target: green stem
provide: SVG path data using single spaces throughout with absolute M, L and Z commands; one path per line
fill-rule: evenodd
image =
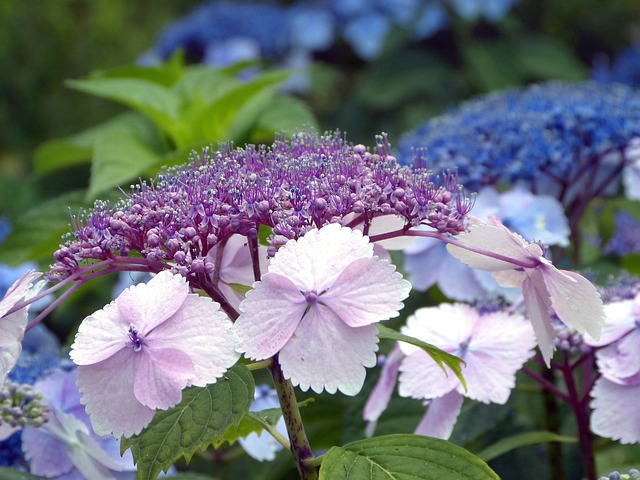
M 272 359 L 268 359 L 261 361 L 247 364 L 246 366 L 248 370 L 253 371 L 262 369 L 267 368 L 272 365 Z
M 269 367 L 279 399 L 288 434 L 290 441 L 290 449 L 293 454 L 301 480 L 317 480 L 318 473 L 316 468 L 305 463 L 314 458 L 311 448 L 306 435 L 297 402 L 294 389 L 291 381 L 285 379 L 277 359 L 277 354 L 273 359 L 273 364 Z

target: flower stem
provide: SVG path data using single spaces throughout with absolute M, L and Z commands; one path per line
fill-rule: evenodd
M 305 463 L 313 459 L 313 454 L 305 432 L 297 402 L 294 389 L 291 381 L 285 379 L 276 355 L 272 364 L 269 368 L 271 373 L 280 402 L 290 441 L 290 449 L 293 454 L 301 480 L 317 480 L 318 476 L 317 469 Z

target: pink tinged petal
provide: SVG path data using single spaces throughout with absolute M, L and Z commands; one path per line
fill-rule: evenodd
M 602 300 L 594 285 L 583 277 L 573 272 L 562 270 L 557 270 L 552 264 L 544 264 L 537 270 L 541 270 L 543 278 L 551 299 L 552 306 L 562 322 L 582 333 L 586 333 L 596 340 L 600 337 L 600 333 L 604 322 L 604 313 Z
M 41 272 L 37 272 L 33 270 L 30 270 L 26 272 L 9 287 L 0 303 L 0 319 L 15 305 L 24 299 L 28 295 L 29 291 L 32 287 L 32 282 L 43 274 Z
M 347 266 L 327 291 L 318 297 L 318 301 L 329 308 L 350 327 L 358 327 L 389 319 L 397 316 L 403 305 L 402 301 L 409 295 L 411 284 L 402 278 L 393 265 L 385 261 L 374 258 L 360 258 Z
M 426 352 L 419 350 L 411 354 L 403 360 L 400 367 L 400 371 L 398 391 L 401 397 L 409 397 L 419 399 L 430 399 L 443 396 L 454 390 L 460 385 L 460 381 L 450 371 L 447 375 Z M 465 373 L 463 368 L 463 376 Z
M 272 260 L 268 271 L 277 273 L 290 279 L 300 291 L 307 291 L 314 290 L 319 293 L 332 285 L 343 270 L 356 259 L 373 257 L 373 246 L 369 241 L 367 237 L 363 237 L 362 232 L 335 224 L 330 224 L 319 230 L 312 230 L 297 240 L 291 240 L 281 248 Z
M 207 297 L 203 297 L 193 294 L 189 294 L 182 305 L 181 309 L 151 332 L 144 340 L 149 350 L 174 348 L 183 352 L 190 357 L 193 366 L 188 375 L 188 385 L 204 386 L 215 382 L 217 378 L 221 377 L 227 369 L 234 365 L 240 356 L 236 351 L 237 341 L 236 335 L 232 328 L 232 323 L 220 309 L 219 305 Z
M 387 407 L 391 398 L 397 380 L 400 364 L 404 356 L 397 344 L 396 344 L 385 360 L 378 380 L 365 405 L 363 413 L 363 418 L 368 421 L 372 422 L 377 421 L 381 414 Z
M 463 403 L 463 396 L 454 390 L 443 396 L 432 400 L 429 404 L 427 411 L 414 431 L 415 434 L 439 438 L 446 440 L 450 437 L 455 425 Z
M 637 307 L 636 300 L 632 299 L 609 303 L 604 305 L 605 323 L 603 326 L 600 338 L 595 340 L 587 336 L 584 339 L 588 345 L 596 347 L 602 347 L 614 342 L 636 328 Z
M 172 349 L 144 348 L 136 354 L 140 356 L 138 368 L 135 375 L 134 386 L 134 393 L 136 398 L 141 404 L 153 409 L 167 409 L 180 402 L 182 389 L 188 384 L 188 380 L 194 373 L 194 367 L 190 357 L 180 350 Z
M 513 288 L 511 287 L 521 288 L 527 276 L 525 272 L 521 270 L 517 270 L 510 270 L 496 271 L 492 272 L 493 277 L 500 286 L 506 288 Z
M 555 341 L 555 330 L 552 324 L 549 311 L 551 301 L 539 271 L 535 270 L 532 275 L 528 277 L 523 284 L 523 297 L 526 308 L 527 316 L 533 328 L 540 351 L 547 366 L 549 367 L 551 359 L 556 348 Z
M 15 365 L 22 351 L 22 341 L 27 323 L 27 309 L 22 309 L 0 319 L 0 386 L 3 384 L 8 374 Z
M 365 367 L 375 366 L 378 339 L 376 326 L 372 325 L 355 328 L 349 327 L 325 307 L 316 304 L 309 311 L 299 325 L 294 334 L 279 353 L 279 359 L 285 378 L 291 379 L 292 383 L 305 391 L 310 388 L 318 394 L 324 390 L 331 394 L 339 390 L 346 395 L 354 396 L 361 390 L 366 374 Z
M 462 233 L 456 237 L 460 242 L 524 262 L 531 262 L 535 257 L 525 248 L 528 244 L 519 237 L 506 229 L 486 224 L 477 223 L 470 226 L 469 232 Z M 482 270 L 493 271 L 507 270 L 515 268 L 514 264 L 473 252 L 460 247 L 449 244 L 447 249 L 452 255 L 471 267 Z
M 146 284 L 140 284 L 127 288 L 115 301 L 122 317 L 128 324 L 133 323 L 141 334 L 147 334 L 181 308 L 182 303 L 189 293 L 189 288 L 184 278 L 180 275 L 175 275 L 166 270 L 159 273 Z
M 406 218 L 395 215 L 381 215 L 373 218 L 367 236 L 372 237 L 380 234 L 398 231 L 405 227 L 406 223 Z M 416 237 L 402 236 L 376 242 L 376 244 L 388 250 L 401 250 L 410 246 L 416 241 Z M 363 225 L 360 225 L 356 228 L 362 229 Z
M 102 309 L 85 318 L 79 327 L 72 345 L 70 355 L 72 361 L 78 365 L 88 365 L 98 363 L 111 357 L 131 344 L 128 334 L 129 324 L 128 320 L 124 318 L 113 301 Z
M 112 434 L 118 438 L 123 435 L 128 437 L 139 432 L 150 423 L 156 411 L 141 404 L 136 398 L 134 392 L 134 382 L 140 356 L 131 349 L 127 349 L 119 352 L 112 357 L 97 364 L 82 366 L 78 366 L 78 385 L 83 396 L 81 401 L 86 405 L 86 410 L 90 417 L 94 431 L 99 435 L 105 435 Z
M 518 316 L 512 316 L 503 312 L 497 312 L 483 315 L 476 325 L 464 357 L 467 365 L 463 372 L 469 390 L 465 392 L 461 384 L 458 388 L 458 392 L 470 398 L 486 403 L 491 402 L 501 404 L 506 403 L 515 384 L 515 376 L 517 371 L 521 369 L 524 363 L 533 356 L 536 343 L 531 324 L 522 317 Z
M 640 384 L 630 386 L 617 384 L 602 377 L 597 382 L 591 393 L 592 399 L 591 406 L 593 410 L 591 417 L 591 430 L 598 435 L 620 441 L 622 444 L 640 443 L 640 404 L 638 400 L 640 396 Z
M 640 372 L 640 328 L 637 328 L 615 343 L 599 350 L 596 353 L 599 369 L 604 376 L 611 379 L 632 377 Z
M 238 351 L 246 353 L 249 358 L 259 360 L 269 358 L 281 350 L 294 333 L 306 310 L 308 305 L 303 295 L 289 279 L 279 274 L 268 273 L 263 276 L 261 281 L 254 284 L 254 288 L 247 294 L 247 298 L 240 305 L 241 314 L 234 324 L 234 329 L 238 337 Z

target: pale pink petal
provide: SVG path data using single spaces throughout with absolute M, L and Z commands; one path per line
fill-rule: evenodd
M 526 315 L 532 325 L 540 351 L 547 366 L 550 366 L 551 359 L 556 348 L 555 339 L 555 330 L 550 319 L 549 309 L 551 301 L 540 273 L 536 270 L 532 270 L 530 275 L 523 284 L 523 296 L 526 309 Z
M 463 372 L 468 388 L 467 393 L 460 384 L 457 392 L 470 398 L 486 403 L 491 402 L 501 404 L 506 403 L 515 384 L 515 376 L 517 371 L 521 369 L 524 363 L 533 356 L 536 343 L 531 324 L 519 315 L 510 315 L 504 312 L 495 312 L 482 316 L 476 325 L 468 348 L 463 355 L 467 365 Z
M 26 272 L 9 287 L 0 303 L 0 319 L 15 305 L 24 299 L 27 295 L 32 287 L 32 282 L 43 274 L 41 272 L 37 272 L 33 270 L 30 270 Z
M 70 358 L 78 365 L 87 365 L 94 364 L 109 358 L 124 348 L 130 343 L 128 337 L 129 321 L 121 315 L 120 310 L 116 307 L 115 302 L 111 302 L 102 309 L 85 318 L 78 328 L 74 342 L 71 347 Z
M 396 271 L 395 266 L 376 258 L 361 258 L 354 261 L 346 267 L 326 292 L 318 297 L 318 301 L 324 304 L 348 325 L 352 327 L 358 327 L 389 319 L 397 316 L 403 305 L 402 301 L 408 296 L 411 288 L 410 283 L 402 279 L 402 275 Z
M 527 276 L 526 271 L 511 269 L 513 270 L 508 270 L 496 271 L 492 272 L 493 277 L 500 286 L 506 288 L 521 288 L 523 283 Z
M 192 359 L 194 370 L 190 373 L 188 385 L 204 386 L 214 382 L 229 368 L 234 365 L 240 356 L 236 351 L 237 339 L 235 334 L 232 330 L 232 323 L 220 309 L 219 305 L 207 297 L 203 297 L 193 294 L 189 294 L 180 309 L 171 317 L 153 330 L 144 340 L 149 349 L 159 349 L 175 348 L 187 354 Z
M 82 400 L 90 417 L 94 431 L 100 435 L 112 434 L 118 438 L 123 435 L 128 437 L 139 432 L 150 423 L 156 411 L 141 404 L 134 395 L 134 382 L 139 360 L 139 356 L 131 349 L 124 349 L 108 359 L 93 365 L 82 365 L 78 367 L 78 387 L 83 395 Z
M 89 435 L 82 431 L 78 431 L 77 435 L 80 446 L 68 449 L 68 453 L 74 464 L 80 473 L 87 479 L 104 480 L 108 480 L 115 479 L 111 471 L 123 471 L 122 467 L 111 459 L 101 448 L 99 444 Z
M 145 348 L 136 354 L 140 357 L 134 381 L 134 393 L 136 398 L 141 404 L 153 409 L 168 409 L 181 401 L 181 390 L 187 386 L 189 378 L 194 375 L 195 369 L 191 358 L 184 352 L 178 349 Z
M 439 365 L 425 352 L 421 350 L 417 350 L 402 361 L 400 368 L 400 373 L 398 391 L 400 396 L 421 399 L 430 399 L 443 396 L 448 393 L 457 388 L 460 382 L 452 372 L 445 373 Z
M 346 395 L 354 396 L 361 390 L 366 374 L 365 367 L 375 366 L 378 337 L 375 325 L 352 328 L 345 324 L 327 308 L 317 304 L 312 306 L 298 326 L 295 333 L 281 350 L 278 356 L 285 378 L 291 379 L 293 384 L 306 391 L 310 388 L 318 394 L 324 390 L 331 394 L 339 390 Z
M 3 384 L 8 374 L 15 365 L 19 357 L 22 350 L 22 343 L 27 322 L 28 314 L 26 309 L 22 309 L 0 319 L 0 386 Z
M 446 303 L 435 307 L 425 307 L 417 309 L 407 320 L 406 326 L 402 327 L 402 333 L 432 344 L 450 353 L 455 354 L 462 343 L 467 341 L 471 335 L 476 324 L 479 320 L 479 315 L 475 309 L 467 305 Z M 401 349 L 406 355 L 421 349 L 401 342 Z
M 529 262 L 535 257 L 525 248 L 527 244 L 518 236 L 504 228 L 480 223 L 474 223 L 469 228 L 469 232 L 464 232 L 456 237 L 460 242 L 524 262 Z M 449 244 L 446 249 L 456 258 L 473 268 L 490 271 L 508 270 L 515 268 L 514 264 L 480 254 Z
M 637 374 L 640 370 L 640 328 L 635 329 L 617 342 L 599 350 L 596 353 L 599 368 L 602 374 L 608 378 L 622 378 L 631 377 Z
M 246 353 L 249 358 L 259 360 L 269 358 L 279 351 L 294 333 L 307 308 L 307 303 L 303 295 L 289 279 L 279 274 L 268 273 L 263 276 L 261 281 L 256 283 L 240 306 L 241 314 L 234 324 L 234 329 L 238 337 L 238 351 Z
M 407 222 L 406 218 L 395 215 L 381 215 L 373 218 L 368 233 L 369 237 L 385 233 L 394 232 L 404 228 Z M 393 238 L 376 242 L 377 245 L 379 245 L 388 250 L 401 250 L 410 246 L 414 243 L 417 237 L 403 236 Z M 362 229 L 362 224 L 355 228 Z
M 604 323 L 604 313 L 602 300 L 594 285 L 583 277 L 573 272 L 562 270 L 557 270 L 552 264 L 543 264 L 538 270 L 542 272 L 543 278 L 551 299 L 551 304 L 561 321 L 581 333 L 586 333 L 596 340 L 599 339 L 601 330 Z
M 291 240 L 280 249 L 272 260 L 268 271 L 277 273 L 290 279 L 300 291 L 307 291 L 314 290 L 319 293 L 332 285 L 340 274 L 350 263 L 359 258 L 371 258 L 373 254 L 373 246 L 369 241 L 367 237 L 363 237 L 362 232 L 335 224 L 330 224 L 318 230 L 311 230 L 297 240 Z
M 135 285 L 126 289 L 115 301 L 122 317 L 129 323 L 134 324 L 140 333 L 147 334 L 154 328 L 175 313 L 181 306 L 189 292 L 189 288 L 184 278 L 166 270 L 159 273 L 148 282 Z
M 591 393 L 592 399 L 591 406 L 593 410 L 591 417 L 591 430 L 598 435 L 618 441 L 623 444 L 640 443 L 640 401 L 640 384 L 634 385 L 619 385 L 602 377 L 597 382 Z
M 637 316 L 637 304 L 635 299 L 614 302 L 604 305 L 605 322 L 599 340 L 595 340 L 586 335 L 584 339 L 586 344 L 596 347 L 600 347 L 605 346 L 619 339 L 628 333 L 636 327 L 635 319 Z
M 397 343 L 384 361 L 378 380 L 367 401 L 364 408 L 363 415 L 364 419 L 371 422 L 376 421 L 387 407 L 392 395 L 396 382 L 401 361 L 404 357 Z
M 414 433 L 418 435 L 423 435 L 447 440 L 450 437 L 455 425 L 463 403 L 463 395 L 454 390 L 441 397 L 431 400 L 425 414 L 416 428 Z

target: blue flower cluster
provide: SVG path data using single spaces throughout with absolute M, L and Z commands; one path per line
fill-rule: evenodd
M 427 157 L 429 164 L 445 169 L 457 169 L 460 183 L 473 190 L 477 190 L 486 185 L 522 184 L 533 192 L 552 194 L 566 205 L 578 195 L 604 195 L 619 180 L 620 174 L 628 163 L 625 156 L 625 149 L 633 138 L 640 136 L 640 93 L 623 85 L 604 85 L 593 82 L 574 83 L 550 82 L 549 83 L 505 90 L 467 101 L 445 114 L 431 120 L 403 136 L 400 143 L 399 160 L 406 163 L 413 163 L 416 152 Z
M 230 64 L 236 61 L 262 58 L 283 59 L 302 52 L 309 54 L 326 50 L 341 41 L 346 42 L 361 59 L 372 60 L 378 56 L 389 33 L 395 28 L 405 29 L 413 40 L 426 39 L 445 27 L 449 19 L 446 6 L 450 5 L 458 15 L 467 20 L 483 18 L 489 21 L 499 21 L 518 0 L 403 0 L 391 2 L 383 0 L 305 0 L 286 6 L 275 3 L 213 1 L 200 5 L 189 14 L 166 27 L 161 33 L 154 50 L 146 57 L 166 59 L 178 48 L 184 49 L 189 60 L 220 65 Z
M 604 84 L 619 83 L 634 87 L 640 87 L 640 44 L 635 44 L 628 47 L 619 52 L 611 63 L 606 58 L 602 57 L 596 59 L 591 75 L 593 79 Z

